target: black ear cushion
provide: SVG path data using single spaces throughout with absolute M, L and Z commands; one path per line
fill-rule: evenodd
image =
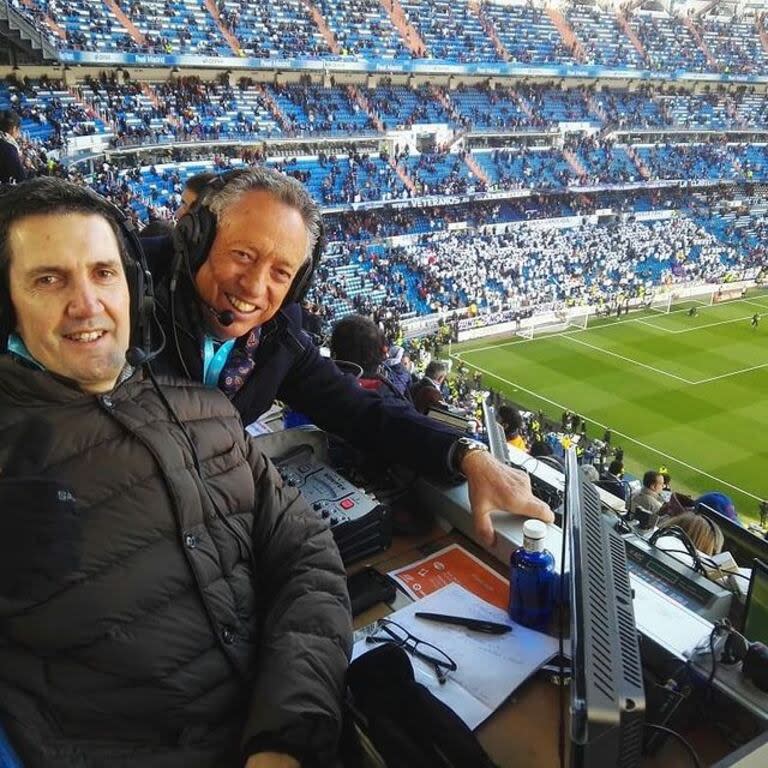
M 321 221 L 319 234 L 313 249 L 310 261 L 303 266 L 297 274 L 291 287 L 284 300 L 283 305 L 302 302 L 309 288 L 314 274 L 321 260 L 325 243 L 325 232 Z
M 768 648 L 762 643 L 757 642 L 751 644 L 744 658 L 742 670 L 744 676 L 752 680 L 761 691 L 768 692 Z
M 180 218 L 176 225 L 173 237 L 174 241 L 175 257 L 173 273 L 177 278 L 183 269 L 185 260 L 191 275 L 196 273 L 207 257 L 216 235 L 216 219 L 214 215 L 207 207 L 200 205 L 193 205 L 191 209 Z

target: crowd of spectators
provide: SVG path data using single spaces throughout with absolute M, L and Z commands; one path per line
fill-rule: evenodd
M 761 18 L 717 15 L 717 8 L 700 19 L 655 11 L 624 12 L 622 17 L 599 7 L 570 2 L 563 10 L 578 44 L 566 43 L 542 4 L 508 5 L 487 0 L 475 6 L 441 0 L 403 0 L 400 4 L 401 21 L 374 0 L 342 0 L 332 3 L 321 0 L 313 10 L 299 0 L 216 0 L 214 8 L 195 0 L 123 0 L 119 4 L 139 33 L 129 32 L 105 4 L 86 0 L 12 0 L 17 10 L 43 29 L 52 24 L 65 35 L 64 47 L 75 50 L 114 51 L 219 56 L 244 55 L 265 58 L 321 57 L 331 59 L 349 56 L 382 59 L 426 58 L 459 63 L 512 61 L 527 65 L 584 62 L 614 68 L 753 74 L 765 73 L 768 61 L 760 40 Z M 406 42 L 402 35 L 403 21 L 418 33 L 418 38 Z M 626 26 L 638 37 L 639 47 L 632 40 Z M 49 34 L 52 42 L 62 44 L 58 34 Z M 330 32 L 332 43 L 324 37 L 323 28 Z M 312 10 L 324 19 L 319 25 Z

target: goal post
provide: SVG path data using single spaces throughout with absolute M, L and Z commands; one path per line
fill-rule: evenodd
M 530 340 L 540 336 L 560 333 L 570 330 L 586 330 L 588 323 L 589 313 L 588 308 L 584 307 L 575 311 L 563 311 L 551 312 L 529 318 L 516 330 L 515 335 Z
M 650 310 L 662 314 L 669 314 L 671 310 L 673 296 L 672 292 L 666 291 L 664 292 L 656 292 L 652 297 L 647 308 Z

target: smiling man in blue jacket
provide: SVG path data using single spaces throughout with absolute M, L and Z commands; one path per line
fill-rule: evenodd
M 192 208 L 179 220 L 174 238 L 144 243 L 156 277 L 159 314 L 166 336 L 165 348 L 154 365 L 163 372 L 180 374 L 223 390 L 248 424 L 259 418 L 277 398 L 309 417 L 318 426 L 387 461 L 399 463 L 439 480 L 467 478 L 476 534 L 489 545 L 495 538 L 489 514 L 496 509 L 552 522 L 552 511 L 532 494 L 527 476 L 494 460 L 483 446 L 421 415 L 405 402 L 390 402 L 359 388 L 353 378 L 342 374 L 331 360 L 324 359 L 301 327 L 300 302 L 308 288 L 321 252 L 321 220 L 318 208 L 299 181 L 267 168 L 251 168 L 228 172 L 210 182 Z

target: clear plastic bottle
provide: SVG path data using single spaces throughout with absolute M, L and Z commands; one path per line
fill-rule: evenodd
M 510 559 L 510 592 L 509 615 L 516 623 L 544 632 L 549 626 L 555 606 L 557 594 L 557 575 L 554 557 L 544 546 L 547 530 L 546 524 L 538 520 L 527 520 L 523 527 L 524 540 L 523 546 L 514 552 Z

